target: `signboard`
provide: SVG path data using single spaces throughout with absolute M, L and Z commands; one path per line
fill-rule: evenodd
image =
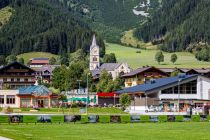
M 23 121 L 23 116 L 17 115 L 12 115 L 10 116 L 9 116 L 11 124 L 12 123 L 22 123 Z
M 38 116 L 38 117 L 37 121 L 41 123 L 47 123 L 51 122 L 51 116 L 47 115 L 41 115 L 43 116 Z

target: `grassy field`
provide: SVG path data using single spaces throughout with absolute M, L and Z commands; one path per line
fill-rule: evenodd
M 177 52 L 178 59 L 175 65 L 170 62 L 171 53 L 164 52 L 165 60 L 161 65 L 157 65 L 159 64 L 155 61 L 155 55 L 158 50 L 141 50 L 141 53 L 137 53 L 135 52 L 140 50 L 138 49 L 132 48 L 123 46 L 121 45 L 109 43 L 106 43 L 106 52 L 109 53 L 115 53 L 115 54 L 117 58 L 118 62 L 127 62 L 132 68 L 136 68 L 148 65 L 153 66 L 160 67 L 174 68 L 172 67 L 185 68 L 203 68 L 210 67 L 210 62 L 204 62 L 196 60 L 195 56 L 193 54 L 186 52 Z
M 64 114 L 62 113 L 67 114 L 80 114 L 80 108 L 62 109 L 63 108 L 58 109 L 60 108 L 40 108 L 40 111 L 36 112 L 31 112 L 29 111 L 33 109 L 31 108 L 23 108 L 19 109 L 15 109 L 12 111 L 16 112 L 21 113 L 42 114 Z M 94 108 L 88 108 L 88 114 L 127 114 L 118 108 L 111 108 L 105 107 L 107 108 L 101 107 L 103 108 L 96 107 Z M 21 110 L 21 112 L 18 111 Z M 0 110 L 1 112 L 1 108 Z
M 24 58 L 25 65 L 27 62 L 28 64 L 29 59 L 32 58 L 37 58 L 41 57 L 48 58 L 55 57 L 56 58 L 59 56 L 50 53 L 42 52 L 31 52 L 29 53 L 25 53 L 17 56 L 18 58 L 22 58 L 20 57 Z
M 1 23 L 3 25 L 8 21 L 12 14 L 12 10 L 14 10 L 10 7 L 4 7 L 6 8 L 2 8 L 0 11 L 0 29 L 1 27 Z
M 121 42 L 124 44 L 129 45 L 133 45 L 131 46 L 137 47 L 138 44 L 141 48 L 153 49 L 157 49 L 157 46 L 155 45 L 150 44 L 152 43 L 144 43 L 143 41 L 139 41 L 138 39 L 133 36 L 133 31 L 135 30 L 130 30 L 125 32 L 124 33 L 124 34 L 122 38 L 121 37 Z
M 190 122 L 186 123 L 148 123 L 110 124 L 51 124 L 41 124 L 33 125 L 35 124 L 23 125 L 25 124 L 17 125 L 0 125 L 0 135 L 6 137 L 11 138 L 15 140 L 30 140 L 67 140 L 132 140 L 136 139 L 141 140 L 210 140 L 210 132 L 209 134 L 210 127 L 210 123 L 195 123 Z

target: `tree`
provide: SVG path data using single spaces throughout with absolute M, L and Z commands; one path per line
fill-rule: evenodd
M 6 61 L 5 63 L 5 56 L 4 55 L 0 55 L 0 65 L 5 65 Z
M 53 57 L 51 57 L 49 61 L 50 66 L 51 65 L 54 65 L 56 63 L 56 59 Z
M 106 63 L 116 63 L 117 62 L 116 57 L 114 53 L 112 53 L 104 55 L 103 62 Z
M 162 52 L 160 51 L 161 52 L 157 52 L 155 56 L 155 60 L 159 63 L 157 64 L 160 64 L 160 62 L 164 62 L 164 56 Z
M 110 86 L 108 89 L 107 87 L 108 85 L 112 85 L 108 83 L 112 82 L 112 77 L 107 71 L 103 70 L 101 73 L 99 82 L 96 86 L 96 87 L 97 92 L 109 92 L 110 90 Z
M 17 58 L 15 55 L 10 55 L 6 57 L 6 60 L 7 64 L 14 62 L 18 59 Z
M 60 66 L 62 67 L 58 67 L 53 70 L 52 81 L 52 86 L 57 89 L 61 89 L 59 90 L 64 91 L 66 87 L 67 69 L 65 66 Z
M 178 58 L 176 54 L 172 54 L 171 57 L 171 62 L 174 64 L 177 60 Z
M 131 98 L 128 94 L 124 93 L 125 94 L 121 94 L 120 97 L 120 103 L 123 107 L 123 109 L 124 109 L 130 105 L 131 103 Z
M 171 73 L 171 75 L 172 77 L 177 76 L 181 73 L 179 70 L 175 70 L 175 71 Z
M 21 57 L 22 58 L 18 58 L 18 62 L 22 64 L 24 64 L 24 59 Z

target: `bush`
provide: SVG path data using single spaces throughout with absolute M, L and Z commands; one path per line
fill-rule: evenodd
M 136 51 L 136 53 L 141 53 L 141 51 Z
M 130 123 L 131 122 L 131 118 L 130 115 L 123 115 L 121 116 L 120 116 L 122 124 L 123 123 Z
M 23 123 L 37 123 L 37 118 L 39 117 L 35 116 L 23 116 Z
M 158 117 L 158 122 L 167 122 L 168 120 L 167 116 L 165 115 L 161 115 L 159 116 Z
M 207 116 L 207 121 L 210 121 L 210 115 Z
M 51 122 L 54 123 L 64 123 L 64 116 L 52 116 L 51 118 Z
M 145 115 L 146 116 L 143 115 L 141 116 L 140 117 L 140 122 L 150 122 L 150 117 Z
M 192 115 L 191 118 L 192 121 L 195 122 L 200 122 L 200 116 L 198 115 Z
M 0 117 L 0 123 L 9 123 L 9 116 L 3 115 L 1 116 Z
M 84 123 L 88 123 L 88 116 L 86 115 L 81 115 L 81 122 Z
M 176 116 L 175 117 L 175 121 L 178 122 L 183 122 L 184 118 L 182 115 L 178 115 Z
M 108 115 L 102 115 L 100 116 L 99 117 L 99 122 L 102 123 L 110 123 L 110 116 Z

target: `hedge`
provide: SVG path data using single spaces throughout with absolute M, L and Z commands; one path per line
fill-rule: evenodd
M 200 116 L 198 115 L 192 115 L 191 118 L 192 121 L 195 122 L 200 122 Z
M 193 116 L 187 115 L 182 115 L 174 116 L 176 115 L 165 116 L 167 115 L 155 116 L 143 115 L 135 117 L 132 120 L 132 115 L 98 115 L 77 115 L 73 117 L 73 118 L 75 122 L 88 123 L 94 123 L 98 122 L 103 123 L 111 123 L 109 122 L 116 123 L 121 123 L 140 122 L 185 122 L 183 121 L 193 122 L 210 121 L 210 116 L 204 115 L 191 115 Z M 20 119 L 19 120 L 18 122 L 15 121 L 14 123 L 31 123 L 43 122 L 43 123 L 47 122 L 56 123 L 60 123 L 69 122 L 69 119 L 63 119 L 67 116 L 63 115 L 49 115 L 45 116 L 39 115 L 0 115 L 0 123 L 13 123 L 13 122 L 12 121 L 16 118 Z
M 175 122 L 183 122 L 184 120 L 184 116 L 180 115 L 176 115 L 178 116 L 175 116 Z
M 131 116 L 129 115 L 124 115 L 120 116 L 120 118 L 122 123 L 130 123 L 131 121 Z
M 158 116 L 158 122 L 167 122 L 168 121 L 168 117 L 165 115 L 160 115 L 162 116 Z
M 150 122 L 150 116 L 145 115 L 141 115 L 143 116 L 140 116 L 140 122 Z
M 30 116 L 23 116 L 23 123 L 37 123 L 37 121 L 38 117 L 36 116 L 32 116 L 28 115 Z
M 210 115 L 207 116 L 207 121 L 210 121 Z
M 64 123 L 64 116 L 51 116 L 51 122 L 54 123 Z
M 88 123 L 88 116 L 86 115 L 81 115 L 81 120 L 79 120 L 83 123 Z
M 9 123 L 9 116 L 0 116 L 0 123 Z
M 110 123 L 110 116 L 108 115 L 102 115 L 100 116 L 99 117 L 99 122 L 102 123 Z

